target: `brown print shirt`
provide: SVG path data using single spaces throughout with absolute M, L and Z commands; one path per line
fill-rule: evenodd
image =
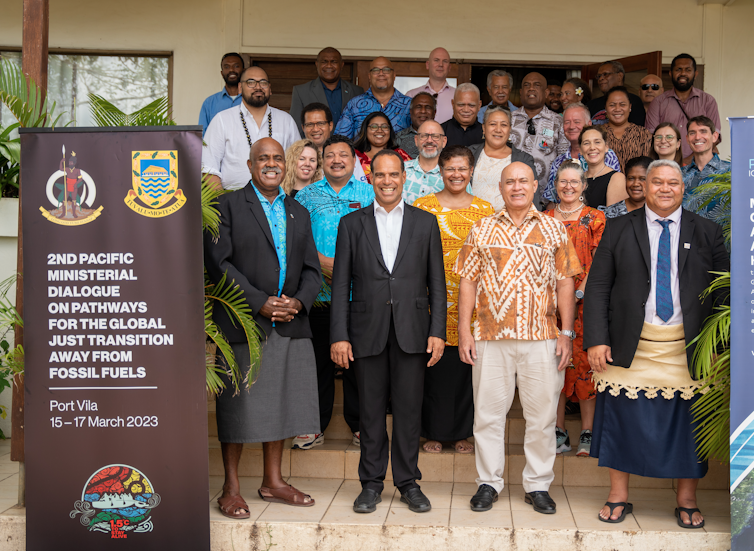
M 649 156 L 652 150 L 652 134 L 645 128 L 629 122 L 628 125 L 621 139 L 616 138 L 612 128 L 609 124 L 604 125 L 607 132 L 607 138 L 606 142 L 609 148 L 615 152 L 618 158 L 621 168 L 621 172 L 625 173 L 625 165 L 627 161 L 635 157 L 644 156 Z
M 558 338 L 557 313 L 556 281 L 581 274 L 580 261 L 562 223 L 539 212 L 532 206 L 521 226 L 517 227 L 504 207 L 498 214 L 481 219 L 474 224 L 459 254 L 455 268 L 457 275 L 477 282 L 476 309 L 477 317 L 474 327 L 474 340 L 498 340 L 507 339 L 542 340 Z

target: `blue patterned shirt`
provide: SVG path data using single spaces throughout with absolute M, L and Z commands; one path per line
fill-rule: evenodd
M 478 113 L 477 119 L 479 123 L 483 124 L 484 120 L 484 114 L 488 108 L 495 104 L 491 101 L 490 103 L 482 107 Z M 512 112 L 518 109 L 511 101 L 508 101 L 507 106 L 504 106 L 511 112 Z
M 373 186 L 358 180 L 352 176 L 346 185 L 337 194 L 326 179 L 310 184 L 298 192 L 295 199 L 309 211 L 315 244 L 319 253 L 328 258 L 334 258 L 335 254 L 338 228 L 341 218 L 350 213 L 373 204 L 374 198 Z M 327 302 L 331 300 L 330 292 L 323 275 L 323 287 L 316 299 L 321 302 Z
M 240 93 L 234 98 L 228 95 L 226 88 L 224 86 L 221 91 L 206 98 L 203 103 L 200 112 L 198 124 L 203 126 L 202 131 L 202 136 L 204 136 L 211 121 L 216 114 L 231 107 L 238 105 L 242 102 L 242 97 Z
M 396 90 L 384 109 L 369 88 L 365 93 L 350 100 L 346 106 L 335 129 L 334 134 L 340 134 L 352 139 L 358 134 L 365 118 L 372 112 L 381 111 L 387 116 L 393 126 L 393 130 L 397 133 L 410 125 L 410 105 L 412 98 L 401 93 Z
M 707 219 L 715 219 L 713 209 L 718 205 L 719 201 L 717 198 L 712 200 L 709 204 L 704 207 L 700 205 L 706 201 L 706 198 L 699 197 L 695 197 L 695 189 L 699 186 L 708 182 L 713 176 L 725 173 L 731 171 L 731 162 L 721 160 L 717 154 L 713 154 L 713 158 L 706 164 L 702 170 L 699 170 L 693 158 L 689 165 L 682 167 L 683 180 L 685 190 L 683 203 L 683 207 Z
M 557 157 L 552 163 L 547 185 L 542 195 L 544 200 L 552 202 L 559 203 L 560 201 L 555 188 L 555 176 L 560 165 L 567 161 L 572 159 L 569 151 Z M 612 149 L 608 149 L 605 158 L 605 165 L 611 169 L 620 172 L 620 163 L 616 154 Z M 588 168 L 587 164 L 583 156 L 580 153 L 578 159 L 584 171 Z
M 284 201 L 286 195 L 280 187 L 279 193 L 272 204 L 263 196 L 252 182 L 251 184 L 259 199 L 266 216 L 272 235 L 280 268 L 279 277 L 279 286 L 277 296 L 281 296 L 287 272 L 287 253 L 286 232 L 287 226 L 286 211 Z

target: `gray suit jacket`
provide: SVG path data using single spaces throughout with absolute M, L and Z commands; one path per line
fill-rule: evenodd
M 324 91 L 322 82 L 319 77 L 313 80 L 293 87 L 291 107 L 289 112 L 296 124 L 302 137 L 304 136 L 300 118 L 303 108 L 308 104 L 318 102 L 328 106 L 327 98 Z M 341 85 L 342 107 L 344 109 L 348 102 L 355 97 L 364 93 L 363 88 L 352 83 L 341 79 Z M 337 125 L 337 120 L 333 122 Z

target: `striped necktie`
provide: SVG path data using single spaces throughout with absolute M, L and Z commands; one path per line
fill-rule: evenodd
M 673 222 L 672 220 L 660 220 L 655 220 L 663 227 L 659 242 L 656 267 L 656 313 L 664 322 L 668 322 L 673 314 L 673 305 L 670 276 L 671 264 L 670 237 L 669 224 Z

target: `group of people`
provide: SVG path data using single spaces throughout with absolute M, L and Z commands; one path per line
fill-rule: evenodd
M 486 82 L 492 101 L 484 107 L 474 84 L 447 85 L 450 56 L 442 47 L 429 53 L 427 84 L 404 95 L 394 89 L 395 71 L 387 57 L 371 61 L 367 91 L 339 78 L 344 63 L 337 49 L 325 48 L 316 59 L 318 78 L 294 88 L 290 115 L 270 106 L 271 83 L 261 67 L 244 67 L 239 54 L 226 54 L 220 67 L 227 86 L 201 108 L 210 122 L 204 135 L 203 170 L 213 184 L 235 192 L 219 197 L 220 235 L 205 237 L 205 265 L 213 281 L 225 275 L 241 287 L 264 334 L 260 375 L 249 391 L 217 397 L 218 428 L 226 475 L 219 509 L 229 518 L 247 518 L 250 512 L 240 493 L 237 469 L 243 442 L 264 442 L 264 476 L 259 493 L 264 500 L 311 507 L 315 499 L 283 482 L 280 465 L 284 439 L 294 437 L 292 447 L 305 450 L 322 443 L 333 412 L 336 369 L 343 369 L 343 415 L 361 452 L 359 469 L 362 491 L 353 503 L 355 512 L 373 513 L 379 502 L 390 457 L 395 485 L 412 511 L 429 512 L 431 505 L 419 486 L 418 450 L 437 454 L 447 442 L 459 453 L 475 453 L 478 490 L 469 503 L 473 511 L 489 511 L 503 487 L 505 421 L 517 387 L 526 420 L 524 486 L 526 502 L 542 514 L 557 512 L 549 491 L 556 454 L 572 450 L 564 420 L 567 402 L 579 402 L 582 422 L 577 455 L 597 457 L 611 472 L 611 491 L 599 520 L 620 523 L 633 507 L 627 500 L 629 475 L 679 478 L 677 523 L 691 529 L 705 524 L 696 504 L 696 485 L 707 469 L 695 452 L 689 408 L 695 399 L 690 344 L 719 297 L 697 298 L 716 272 L 727 269 L 728 257 L 719 225 L 681 207 L 694 188 L 725 166 L 714 151 L 720 127 L 713 98 L 694 88 L 695 61 L 684 53 L 672 62 L 673 91 L 663 92 L 647 76 L 648 129 L 630 119 L 645 121 L 644 102 L 622 87 L 624 72 L 614 61 L 601 66 L 597 81 L 604 95 L 590 102 L 587 84 L 571 78 L 557 88 L 536 71 L 523 77 L 520 109 L 508 100 L 514 79 L 502 69 L 491 72 Z M 246 336 L 219 308 L 214 314 L 241 365 L 249 365 Z M 393 417 L 392 445 L 388 441 L 385 412 L 389 406 Z M 714 105 L 716 119 L 697 112 Z

